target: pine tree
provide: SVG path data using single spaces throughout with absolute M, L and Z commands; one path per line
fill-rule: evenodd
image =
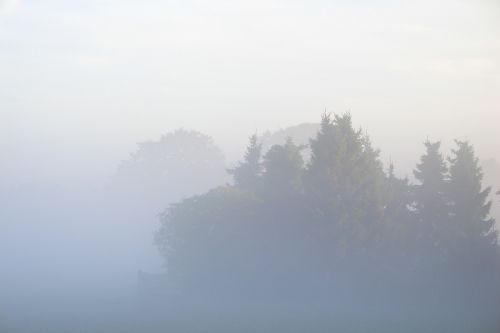
M 456 141 L 457 148 L 451 151 L 453 156 L 448 159 L 450 164 L 450 178 L 447 192 L 451 202 L 451 212 L 452 228 L 455 238 L 455 251 L 459 251 L 458 255 L 464 260 L 469 260 L 472 262 L 483 262 L 487 257 L 493 255 L 495 251 L 497 242 L 497 234 L 494 228 L 495 220 L 489 216 L 491 206 L 492 202 L 487 200 L 491 190 L 491 187 L 483 188 L 482 186 L 483 172 L 476 157 L 472 146 L 466 141 L 460 141 Z
M 249 138 L 249 144 L 246 151 L 243 162 L 240 162 L 239 165 L 232 169 L 229 169 L 228 172 L 233 175 L 235 185 L 243 188 L 255 190 L 258 186 L 262 172 L 262 165 L 261 161 L 262 153 L 262 144 L 258 142 L 258 138 L 256 133 Z

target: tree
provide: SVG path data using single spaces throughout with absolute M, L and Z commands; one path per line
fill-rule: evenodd
M 183 291 L 211 299 L 237 295 L 242 301 L 246 298 L 274 301 L 284 296 L 293 298 L 301 304 L 308 298 L 332 303 L 343 302 L 342 293 L 361 295 L 372 294 L 379 303 L 380 296 L 397 297 L 402 293 L 418 295 L 422 292 L 434 296 L 436 291 L 459 293 L 465 289 L 478 291 L 464 282 L 483 283 L 487 290 L 496 276 L 491 272 L 468 279 L 458 279 L 471 271 L 481 271 L 457 259 L 465 258 L 470 262 L 483 263 L 493 257 L 498 249 L 492 219 L 488 218 L 489 204 L 486 200 L 489 191 L 481 189 L 481 170 L 469 144 L 459 143 L 450 160 L 450 171 L 440 151 L 440 143 L 426 141 L 424 153 L 414 172 L 418 184 L 410 185 L 408 180 L 395 176 L 393 164 L 386 173 L 366 134 L 353 128 L 350 114 L 332 116 L 325 114 L 316 138 L 311 140 L 311 160 L 304 169 L 300 147 L 290 139 L 283 145 L 273 145 L 261 159 L 262 148 L 256 136 L 252 136 L 243 160 L 232 172 L 235 184 L 222 186 L 172 205 L 161 217 L 161 227 L 155 239 L 170 272 L 177 275 Z M 382 290 L 379 295 L 374 289 Z
M 111 199 L 107 204 L 110 213 L 109 220 L 120 224 L 120 229 L 123 235 L 127 235 L 129 243 L 128 248 L 133 249 L 137 255 L 141 254 L 141 260 L 150 260 L 152 266 L 156 261 L 156 255 L 155 250 L 151 243 L 151 234 L 157 228 L 158 216 L 167 206 L 184 198 L 203 193 L 228 181 L 224 156 L 222 152 L 214 143 L 212 138 L 199 132 L 180 129 L 168 133 L 155 140 L 139 143 L 137 149 L 124 161 L 120 164 L 112 178 L 108 188 Z M 149 262 L 144 262 L 143 267 L 149 265 Z
M 202 193 L 214 187 L 224 184 L 227 179 L 224 154 L 214 143 L 211 137 L 198 132 L 180 129 L 173 132 L 165 134 L 158 140 L 139 143 L 136 151 L 132 153 L 128 159 L 122 162 L 112 180 L 113 188 L 120 194 L 132 197 L 135 204 L 142 204 L 156 212 L 164 208 L 166 204 L 172 203 L 184 197 Z
M 255 215 L 257 202 L 256 198 L 251 192 L 232 186 L 223 186 L 211 190 L 202 195 L 194 196 L 172 205 L 160 217 L 161 225 L 154 238 L 161 254 L 164 258 L 169 274 L 174 275 L 183 289 L 195 292 L 205 292 L 210 289 L 220 291 L 231 284 L 240 281 L 245 273 L 245 267 L 253 258 L 252 244 L 258 235 L 254 219 L 259 217 Z
M 402 224 L 408 219 L 409 207 L 411 203 L 411 195 L 409 182 L 407 178 L 401 179 L 395 175 L 393 163 L 390 163 L 387 174 L 385 185 L 386 186 L 385 193 L 386 198 L 385 201 L 384 218 L 391 221 L 390 224 Z
M 284 145 L 290 137 L 296 145 L 301 147 L 301 154 L 305 162 L 309 162 L 311 153 L 309 147 L 310 139 L 315 137 L 320 127 L 320 123 L 303 123 L 301 124 L 281 129 L 274 132 L 266 131 L 259 139 L 263 146 L 263 150 L 268 151 L 273 145 Z
M 383 218 L 384 227 L 383 242 L 381 242 L 382 251 L 386 259 L 392 259 L 383 261 L 387 264 L 395 264 L 400 269 L 405 264 L 407 269 L 413 269 L 414 263 L 412 259 L 414 259 L 414 243 L 415 229 L 414 217 L 410 209 L 412 202 L 411 187 L 407 178 L 400 179 L 395 175 L 393 163 L 390 163 L 384 185 L 384 209 Z
M 328 230 L 323 233 L 323 237 L 328 237 L 323 241 L 335 245 L 337 254 L 341 256 L 350 251 L 362 252 L 367 250 L 372 242 L 379 236 L 382 213 L 383 209 L 382 196 L 384 176 L 382 165 L 378 157 L 379 152 L 372 148 L 369 138 L 362 131 L 353 129 L 350 113 L 335 115 L 333 120 L 329 114 L 324 114 L 321 123 L 321 127 L 315 139 L 310 140 L 311 154 L 311 160 L 305 173 L 305 190 L 315 219 L 329 225 Z
M 235 185 L 244 188 L 254 190 L 258 187 L 262 173 L 262 165 L 261 161 L 262 153 L 262 144 L 258 142 L 258 138 L 256 133 L 249 138 L 249 144 L 246 151 L 243 162 L 241 162 L 234 168 L 228 170 L 229 173 L 233 175 Z
M 263 181 L 266 186 L 266 190 L 275 197 L 280 196 L 287 197 L 294 194 L 300 193 L 302 189 L 303 159 L 301 153 L 302 148 L 294 144 L 291 138 L 287 138 L 285 145 L 273 145 L 267 153 L 265 153 L 263 167 L 264 165 Z
M 470 263 L 482 263 L 486 257 L 492 258 L 495 252 L 497 243 L 497 233 L 494 229 L 495 220 L 489 216 L 491 206 L 492 202 L 488 200 L 491 189 L 489 186 L 483 189 L 482 185 L 483 173 L 475 154 L 472 146 L 469 142 L 455 140 L 457 148 L 452 150 L 452 155 L 448 160 L 450 164 L 449 172 L 450 176 L 447 193 L 451 203 L 451 217 L 452 227 L 450 231 L 454 233 L 454 246 L 455 254 L 461 258 L 461 261 L 466 260 Z
M 449 209 L 446 197 L 446 185 L 447 167 L 444 159 L 440 151 L 440 142 L 433 142 L 427 141 L 424 143 L 426 150 L 425 154 L 421 157 L 420 162 L 414 171 L 414 175 L 419 184 L 414 187 L 414 207 L 418 224 L 417 239 L 417 243 L 419 243 L 424 254 L 425 260 L 441 260 L 446 255 L 447 235 L 446 234 L 449 220 L 448 213 Z

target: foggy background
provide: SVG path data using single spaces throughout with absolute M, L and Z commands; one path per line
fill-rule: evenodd
M 415 162 L 410 160 L 426 137 L 443 140 L 446 146 L 454 138 L 469 138 L 482 158 L 498 157 L 500 139 L 496 125 L 499 121 L 500 60 L 500 5 L 494 1 L 449 0 L 441 1 L 262 1 L 71 1 L 26 1 L 2 0 L 0 13 L 0 71 L 2 174 L 17 185 L 20 181 L 55 184 L 99 184 L 111 174 L 118 160 L 124 159 L 136 142 L 152 139 L 180 127 L 198 130 L 212 136 L 231 161 L 240 157 L 248 134 L 316 121 L 323 109 L 338 112 L 352 110 L 358 123 L 369 131 L 376 145 L 408 172 Z M 85 165 L 86 173 L 80 172 L 80 165 Z
M 158 215 L 171 203 L 230 181 L 224 171 L 242 157 L 249 136 L 255 133 L 275 144 L 287 136 L 273 133 L 300 124 L 318 124 L 321 112 L 352 112 L 355 125 L 367 130 L 386 164 L 393 160 L 398 175 L 411 177 L 426 138 L 442 141 L 444 154 L 448 152 L 455 139 L 468 139 L 473 144 L 486 172 L 485 185 L 500 190 L 500 4 L 494 0 L 392 1 L 297 1 L 260 0 L 246 1 L 162 1 L 152 0 L 60 1 L 0 0 L 0 266 L 0 322 L 40 303 L 107 297 L 135 287 L 137 271 L 162 272 L 163 264 L 153 242 L 153 233 L 158 227 Z M 177 184 L 158 194 L 154 203 L 142 196 L 121 198 L 113 184 L 123 162 L 129 160 L 140 142 L 158 142 L 162 136 L 181 128 L 210 136 L 221 155 L 210 183 L 203 183 L 187 171 L 181 163 L 177 170 L 184 172 Z M 500 219 L 498 196 L 491 211 Z M 305 140 L 308 128 L 293 134 Z

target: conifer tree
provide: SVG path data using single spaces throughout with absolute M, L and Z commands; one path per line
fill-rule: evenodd
M 262 172 L 262 164 L 261 160 L 262 154 L 262 144 L 258 142 L 258 138 L 256 133 L 249 138 L 249 144 L 246 151 L 243 161 L 239 163 L 239 165 L 232 169 L 229 169 L 228 172 L 233 175 L 235 185 L 243 188 L 255 190 L 258 186 Z
M 482 188 L 483 173 L 475 154 L 472 146 L 469 142 L 456 140 L 457 148 L 452 150 L 452 156 L 448 159 L 450 164 L 450 178 L 447 192 L 451 203 L 451 210 L 452 230 L 456 238 L 455 249 L 461 249 L 459 255 L 464 259 L 469 259 L 476 262 L 478 258 L 483 258 L 494 253 L 497 242 L 497 234 L 494 228 L 495 220 L 489 216 L 491 205 L 492 203 L 488 199 L 491 189 L 490 187 Z
M 414 175 L 419 184 L 414 187 L 414 206 L 418 225 L 417 240 L 426 256 L 424 260 L 428 261 L 433 259 L 440 260 L 446 255 L 447 250 L 445 249 L 447 225 L 449 220 L 448 213 L 448 206 L 445 192 L 446 188 L 447 167 L 444 159 L 440 151 L 440 142 L 435 142 L 425 141 L 426 152 L 421 158 L 420 162 L 414 171 Z
M 264 167 L 265 171 L 263 175 L 263 180 L 266 186 L 267 192 L 275 196 L 287 197 L 291 195 L 301 192 L 303 167 L 304 164 L 301 152 L 302 147 L 295 145 L 291 138 L 287 138 L 285 145 L 273 145 L 264 157 Z
M 373 149 L 367 136 L 362 131 L 353 129 L 350 113 L 335 115 L 333 120 L 328 114 L 323 115 L 320 130 L 315 139 L 310 140 L 311 152 L 311 159 L 305 174 L 305 188 L 306 194 L 311 201 L 312 209 L 317 218 L 325 221 L 334 226 L 333 237 L 342 250 L 365 249 L 368 245 L 368 239 L 377 237 L 377 232 L 383 209 L 382 195 L 384 176 L 382 166 L 378 158 L 378 151 Z
M 385 230 L 384 239 L 382 246 L 385 247 L 386 253 L 392 257 L 403 261 L 410 253 L 410 248 L 414 235 L 412 230 L 414 225 L 413 216 L 409 208 L 410 208 L 412 201 L 409 182 L 407 178 L 398 178 L 395 174 L 394 169 L 394 164 L 390 162 L 385 183 L 384 199 L 384 211 L 383 218 Z

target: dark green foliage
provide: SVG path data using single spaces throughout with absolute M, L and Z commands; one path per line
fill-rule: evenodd
M 413 187 L 414 199 L 414 205 L 416 217 L 416 238 L 418 243 L 421 248 L 422 259 L 428 262 L 446 260 L 443 257 L 448 255 L 448 247 L 449 243 L 445 238 L 449 235 L 445 234 L 449 223 L 449 211 L 448 202 L 446 196 L 446 179 L 448 170 L 443 157 L 440 152 L 440 142 L 433 142 L 426 141 L 425 146 L 426 150 L 425 154 L 421 157 L 420 162 L 414 172 L 418 184 Z
M 156 241 L 166 261 L 169 274 L 180 276 L 184 289 L 202 293 L 232 294 L 270 297 L 303 293 L 303 297 L 318 299 L 331 297 L 332 290 L 355 288 L 357 293 L 372 293 L 371 284 L 377 284 L 395 293 L 418 284 L 433 285 L 437 276 L 454 277 L 436 288 L 462 285 L 460 270 L 468 270 L 463 260 L 477 263 L 475 270 L 488 263 L 491 273 L 498 258 L 497 236 L 493 228 L 494 220 L 489 217 L 488 189 L 482 189 L 482 174 L 471 146 L 465 142 L 457 142 L 458 147 L 449 160 L 450 170 L 440 152 L 440 143 L 425 142 L 426 150 L 415 170 L 416 185 L 395 176 L 393 164 L 385 173 L 377 150 L 373 148 L 367 135 L 353 128 L 350 114 L 331 116 L 325 113 L 316 137 L 310 141 L 311 160 L 305 167 L 301 154 L 302 146 L 297 146 L 289 138 L 284 145 L 274 145 L 262 156 L 262 147 L 255 135 L 251 137 L 243 162 L 229 172 L 234 176 L 234 184 L 214 189 L 205 194 L 187 199 L 170 207 L 162 217 Z
M 487 259 L 490 263 L 495 252 L 497 244 L 497 232 L 493 229 L 495 220 L 489 216 L 491 203 L 488 199 L 491 189 L 490 187 L 482 188 L 483 173 L 471 145 L 466 141 L 456 141 L 457 148 L 452 151 L 452 155 L 449 159 L 450 165 L 450 178 L 447 192 L 451 205 L 450 209 L 452 225 L 448 232 L 453 233 L 455 259 L 462 263 L 466 262 L 476 265 Z
M 178 278 L 185 287 L 200 287 L 216 283 L 220 284 L 224 282 L 216 278 L 216 272 L 221 270 L 236 273 L 249 258 L 244 256 L 249 254 L 251 236 L 249 232 L 250 222 L 257 217 L 254 213 L 257 199 L 251 192 L 235 187 L 222 187 L 209 191 L 206 195 L 192 197 L 171 206 L 169 210 L 162 216 L 162 220 L 166 222 L 156 235 L 156 241 L 162 254 L 167 260 L 167 269 Z M 236 248 L 241 250 L 236 252 Z
M 277 145 L 284 145 L 289 138 L 293 139 L 294 143 L 304 149 L 301 149 L 301 154 L 305 162 L 309 162 L 310 158 L 310 150 L 308 147 L 310 139 L 315 137 L 320 127 L 320 123 L 303 123 L 298 125 L 289 127 L 273 132 L 266 132 L 258 139 L 263 143 L 263 147 L 264 151 L 268 151 L 272 146 Z
M 362 251 L 367 250 L 365 246 L 375 241 L 381 231 L 381 218 L 383 214 L 383 207 L 382 196 L 384 176 L 382 166 L 378 158 L 378 151 L 373 149 L 367 136 L 363 134 L 361 130 L 355 130 L 352 126 L 350 114 L 335 115 L 333 119 L 329 115 L 325 114 L 322 119 L 320 131 L 315 139 L 311 140 L 311 161 L 305 173 L 305 190 L 311 205 L 311 211 L 316 218 L 331 225 L 328 229 L 339 251 L 337 253 L 343 255 L 345 251 Z
M 384 227 L 380 249 L 389 260 L 389 264 L 397 265 L 400 270 L 403 265 L 408 269 L 415 269 L 415 253 L 414 242 L 416 231 L 416 217 L 410 209 L 413 203 L 413 197 L 410 185 L 407 178 L 401 179 L 395 176 L 394 170 L 394 166 L 391 162 L 388 169 L 386 178 L 384 182 L 384 207 L 382 219 Z
M 274 198 L 279 198 L 280 196 L 287 197 L 290 195 L 301 193 L 302 189 L 303 159 L 301 153 L 301 147 L 295 145 L 289 137 L 284 146 L 276 145 L 271 147 L 264 157 L 264 168 L 263 181 L 267 193 L 274 196 Z
M 262 165 L 261 161 L 262 153 L 262 144 L 258 142 L 258 138 L 256 134 L 255 134 L 250 137 L 248 146 L 245 154 L 244 159 L 237 167 L 228 170 L 229 173 L 233 175 L 235 185 L 244 188 L 250 189 L 254 189 L 258 187 L 259 179 L 261 175 L 262 171 Z

